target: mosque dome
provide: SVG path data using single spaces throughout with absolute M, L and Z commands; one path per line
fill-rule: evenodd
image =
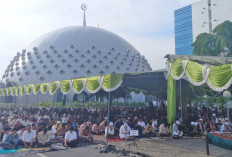
M 94 27 L 84 26 L 72 26 L 59 29 L 48 33 L 40 37 L 16 55 L 10 63 L 2 77 L 2 81 L 6 83 L 9 82 L 14 82 L 14 85 L 33 84 L 56 81 L 76 78 L 87 77 L 112 73 L 118 73 L 141 72 L 150 71 L 152 70 L 147 60 L 130 44 L 127 41 L 115 34 L 106 30 Z

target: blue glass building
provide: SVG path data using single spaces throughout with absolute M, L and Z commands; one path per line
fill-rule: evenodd
M 192 6 L 190 5 L 183 8 L 179 9 L 174 12 L 175 20 L 175 53 L 178 55 L 192 55 L 193 49 L 193 47 L 191 46 L 193 42 L 192 21 Z

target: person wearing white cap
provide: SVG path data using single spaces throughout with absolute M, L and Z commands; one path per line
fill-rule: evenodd
M 121 139 L 127 139 L 125 140 L 130 139 L 130 135 L 129 134 L 131 129 L 130 128 L 126 122 L 125 121 L 124 125 L 121 126 L 119 131 L 119 135 Z
M 231 131 L 232 131 L 230 126 L 229 123 L 230 122 L 225 122 L 224 126 L 223 124 L 221 128 L 221 133 L 231 133 Z
M 115 134 L 113 124 L 113 122 L 110 122 L 109 125 L 109 130 L 107 126 L 105 129 L 105 136 L 107 139 L 107 135 L 109 139 L 114 139 L 115 138 Z
M 191 126 L 189 130 L 189 136 L 193 136 L 191 137 L 196 136 L 200 135 L 198 131 L 197 126 L 195 123 L 196 122 L 191 122 Z
M 177 120 L 173 125 L 173 133 L 172 137 L 175 138 L 179 138 L 183 136 L 183 132 L 180 132 L 178 128 L 178 127 L 180 124 L 179 120 L 178 122 Z
M 198 128 L 199 132 L 203 135 L 205 134 L 207 130 L 206 131 L 206 127 L 202 118 L 200 120 L 199 118 L 199 123 Z

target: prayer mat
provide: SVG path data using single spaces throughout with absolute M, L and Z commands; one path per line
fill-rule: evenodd
M 125 141 L 123 139 L 108 139 L 109 142 L 118 142 Z
M 0 152 L 0 154 L 7 154 L 14 153 L 19 149 L 1 149 Z
M 223 135 L 224 134 L 209 133 L 207 134 L 209 135 L 207 135 L 209 139 L 209 143 L 213 144 L 214 145 L 215 145 L 228 149 L 232 150 L 232 140 L 231 135 L 227 134 L 227 136 Z

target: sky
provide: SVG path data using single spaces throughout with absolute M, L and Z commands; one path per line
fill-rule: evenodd
M 102 28 L 108 30 L 117 34 L 128 41 L 130 43 L 148 60 L 153 70 L 165 68 L 165 59 L 162 58 L 167 54 L 175 54 L 174 37 L 174 10 L 175 10 L 198 1 L 200 0 L 0 0 L 0 76 L 2 76 L 5 70 L 15 55 L 40 36 L 56 29 L 69 26 L 75 26 L 82 25 L 83 21 L 83 12 L 80 7 L 84 2 L 87 6 L 86 16 L 87 20 L 87 26 L 93 26 Z

